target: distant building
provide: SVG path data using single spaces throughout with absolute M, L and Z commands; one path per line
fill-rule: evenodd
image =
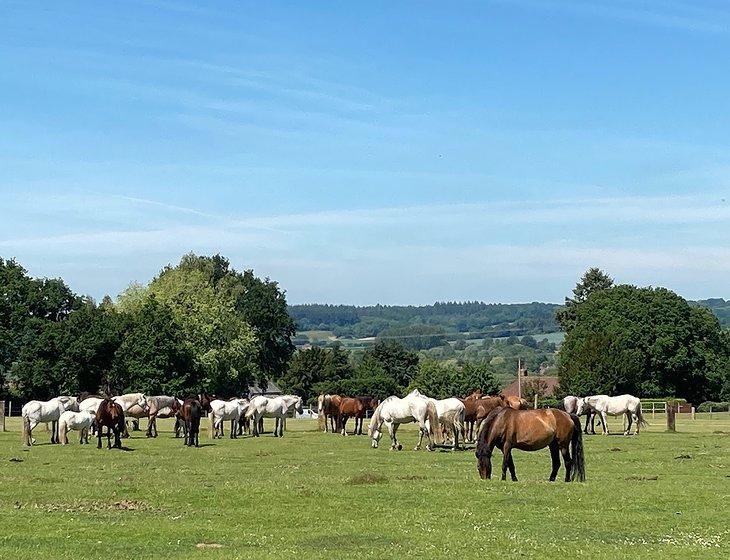
M 272 381 L 268 381 L 266 387 L 262 388 L 257 384 L 252 384 L 249 388 L 249 393 L 250 397 L 259 396 L 259 395 L 266 396 L 278 396 L 283 394 L 282 390 L 274 383 Z
M 520 368 L 519 372 L 520 380 L 516 379 L 501 391 L 501 394 L 508 396 L 519 396 L 524 397 L 527 389 L 536 389 L 540 397 L 553 397 L 557 390 L 559 383 L 559 378 L 556 376 L 551 376 L 539 374 L 535 375 L 530 375 L 526 368 Z

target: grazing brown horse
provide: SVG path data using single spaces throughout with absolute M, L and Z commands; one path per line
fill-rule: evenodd
M 330 427 L 333 434 L 339 429 L 339 408 L 343 397 L 335 394 L 333 395 L 322 395 L 322 415 L 324 416 L 325 432 L 328 432 Z M 329 419 L 330 424 L 327 423 Z
M 552 460 L 552 469 L 549 480 L 555 481 L 560 465 L 560 453 L 565 465 L 565 481 L 585 480 L 585 470 L 581 424 L 578 417 L 556 409 L 518 410 L 507 407 L 499 407 L 492 411 L 486 419 L 483 429 L 479 435 L 476 453 L 479 473 L 482 479 L 491 479 L 491 456 L 495 446 L 503 452 L 502 473 L 501 480 L 505 480 L 508 468 L 513 481 L 517 481 L 512 454 L 512 449 L 531 451 L 549 447 Z
M 210 405 L 211 399 L 207 394 L 202 394 L 197 396 L 186 399 L 180 409 L 179 414 L 183 423 L 184 437 L 184 445 L 199 447 L 199 438 L 200 420 L 204 413 L 212 410 Z
M 125 430 L 126 426 L 124 412 L 122 407 L 109 398 L 105 398 L 99 405 L 95 416 L 96 432 L 98 440 L 97 449 L 102 449 L 102 438 L 103 428 L 107 427 L 107 438 L 108 448 L 112 449 L 111 440 L 111 434 L 114 433 L 114 448 L 122 448 L 121 435 Z

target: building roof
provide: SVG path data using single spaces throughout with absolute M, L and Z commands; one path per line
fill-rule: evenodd
M 536 380 L 543 382 L 545 388 L 544 393 L 540 396 L 547 397 L 554 396 L 555 393 L 559 384 L 559 378 L 555 376 L 529 375 L 523 375 L 521 378 L 523 393 L 526 386 Z M 518 396 L 519 389 L 517 380 L 516 379 L 500 392 L 506 396 Z
M 267 386 L 263 389 L 256 383 L 249 386 L 249 395 L 279 395 L 283 394 L 282 390 L 274 383 L 271 381 L 267 381 Z

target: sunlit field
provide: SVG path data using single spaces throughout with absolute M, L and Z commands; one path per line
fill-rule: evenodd
M 183 448 L 182 441 L 172 437 L 169 420 L 161 425 L 161 437 L 151 440 L 138 431 L 124 443 L 128 450 L 97 450 L 95 445 L 80 446 L 72 432 L 69 446 L 47 445 L 49 434 L 40 428 L 34 433 L 40 444 L 29 450 L 20 446 L 19 419 L 8 419 L 8 432 L 0 434 L 2 481 L 0 488 L 0 559 L 155 558 L 460 558 L 727 558 L 730 551 L 730 416 L 725 412 L 693 421 L 682 414 L 676 434 L 664 433 L 665 419 L 657 414 L 647 432 L 636 437 L 590 435 L 586 440 L 587 483 L 547 483 L 550 466 L 549 452 L 514 453 L 519 482 L 483 481 L 478 477 L 474 452 L 412 451 L 417 436 L 412 426 L 401 429 L 404 451 L 389 452 L 386 435 L 380 449 L 372 449 L 366 436 L 342 436 L 318 433 L 315 420 L 290 420 L 283 440 L 267 435 L 257 438 L 211 440 L 201 433 L 201 449 Z M 611 428 L 620 429 L 620 420 L 612 420 Z

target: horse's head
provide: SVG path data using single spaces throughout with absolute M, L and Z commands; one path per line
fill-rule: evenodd
M 479 443 L 475 455 L 477 459 L 478 467 L 480 478 L 485 480 L 491 478 L 491 455 L 486 444 Z
M 64 411 L 70 411 L 79 412 L 79 402 L 76 397 L 70 396 L 61 396 L 57 398 L 62 407 Z
M 213 398 L 206 393 L 202 393 L 199 397 L 199 400 L 201 405 L 204 410 L 208 412 L 212 412 L 211 401 L 212 403 Z
M 294 403 L 294 407 L 296 412 L 299 414 L 303 414 L 303 401 L 301 397 L 297 397 Z
M 145 412 L 149 410 L 149 407 L 146 396 L 144 393 L 139 393 L 138 396 L 136 404 Z
M 576 410 L 575 414 L 579 416 L 583 414 L 587 410 L 586 399 L 584 398 L 580 398 L 580 397 L 576 399 Z

